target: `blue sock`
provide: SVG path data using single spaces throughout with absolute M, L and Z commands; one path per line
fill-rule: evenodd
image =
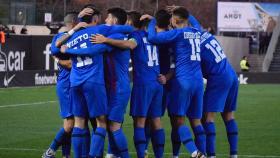
M 216 137 L 216 131 L 214 122 L 207 122 L 204 124 L 204 128 L 206 133 L 206 150 L 207 156 L 216 156 L 215 152 L 216 150 L 215 151 Z
M 191 155 L 193 152 L 198 150 L 192 138 L 192 135 L 189 129 L 186 125 L 181 125 L 178 129 L 178 131 L 180 138 L 181 141 L 189 152 L 190 152 Z
M 152 142 L 155 158 L 162 158 L 163 156 L 164 151 L 165 137 L 165 133 L 163 129 L 159 129 L 155 131 L 153 131 L 152 136 Z
M 64 128 L 61 128 L 56 135 L 55 138 L 51 144 L 50 147 L 53 151 L 56 151 L 60 146 L 61 145 L 62 145 L 64 138 L 66 132 L 65 132 Z
M 151 130 L 150 125 L 146 125 L 145 127 L 145 131 L 146 143 L 145 150 L 148 150 L 149 143 L 151 139 Z
M 116 146 L 118 150 L 118 153 L 121 158 L 129 158 L 128 146 L 126 138 L 122 130 L 123 129 L 118 129 L 120 130 L 115 131 L 111 134 L 113 134 L 114 141 Z
M 113 133 L 112 132 L 108 132 L 108 153 L 111 154 L 115 155 L 115 157 L 118 153 L 118 149 L 116 145 L 116 143 L 114 139 Z
M 113 154 L 111 144 L 112 146 L 112 141 L 111 136 L 112 138 L 111 133 L 108 133 L 108 143 L 107 154 Z
M 103 157 L 103 153 L 104 145 L 106 134 L 106 130 L 105 128 L 97 127 L 94 133 L 92 133 L 91 143 L 90 150 L 90 156 L 93 157 Z
M 66 133 L 64 139 L 64 143 L 62 145 L 62 154 L 64 157 L 69 156 L 70 156 L 71 150 L 71 136 L 72 132 L 68 133 Z
M 236 121 L 233 118 L 232 120 L 225 122 L 227 134 L 229 145 L 230 143 L 230 155 L 237 155 L 238 139 L 238 129 Z
M 144 158 L 145 154 L 146 141 L 145 134 L 145 129 L 143 128 L 138 127 L 134 128 L 134 142 L 137 153 L 137 157 L 140 158 Z
M 193 128 L 193 129 L 195 137 L 195 143 L 199 151 L 200 151 L 205 154 L 206 154 L 206 135 L 204 129 L 202 125 L 200 125 Z
M 180 149 L 181 143 L 178 131 L 178 129 L 173 129 L 172 127 L 171 136 L 172 148 L 173 152 L 173 156 L 179 156 Z
M 89 151 L 88 148 L 89 144 L 88 143 L 88 138 L 89 136 L 88 129 L 83 129 L 76 127 L 73 128 L 72 137 L 72 142 L 74 153 L 74 157 L 77 158 L 87 158 L 88 156 Z

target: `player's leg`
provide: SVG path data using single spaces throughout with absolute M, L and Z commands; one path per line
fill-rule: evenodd
M 123 131 L 121 127 L 124 120 L 124 117 L 129 98 L 130 94 L 128 91 L 128 93 L 120 94 L 115 94 L 114 92 L 109 94 L 110 95 L 109 104 L 109 112 L 108 116 L 109 122 L 109 131 L 113 141 L 110 141 L 114 144 L 111 146 L 116 148 L 117 155 L 123 158 L 129 158 L 129 156 L 127 140 Z
M 151 129 L 152 123 L 151 125 L 152 121 L 150 118 L 147 118 L 145 124 L 145 133 L 146 139 L 145 154 L 145 158 L 148 158 L 148 149 L 151 138 L 152 128 Z
M 185 117 L 183 116 L 173 116 L 174 119 L 176 123 L 175 124 L 176 128 L 178 129 L 178 133 L 180 138 L 180 140 L 191 155 L 191 157 L 205 158 L 204 157 L 204 155 L 200 152 L 196 146 L 194 141 L 193 141 L 191 132 L 187 126 L 185 124 Z
M 208 78 L 206 88 L 204 94 L 203 102 L 204 120 L 203 124 L 206 134 L 206 152 L 208 157 L 212 158 L 216 157 L 216 135 L 215 120 L 215 116 L 217 112 L 222 112 L 224 109 L 227 96 L 230 88 L 230 84 L 229 84 L 231 79 L 226 76 L 213 76 Z
M 81 86 L 76 86 L 78 87 L 72 87 L 70 91 L 71 93 L 71 98 L 73 102 L 72 107 L 73 107 L 74 121 L 74 127 L 72 133 L 72 144 L 74 152 L 74 157 L 86 157 L 88 156 L 89 148 L 89 140 L 90 134 L 87 126 L 86 126 L 88 114 L 88 109 L 87 111 L 86 103 Z
M 187 112 L 189 106 L 190 98 L 190 84 L 184 84 L 175 79 L 172 84 L 171 91 L 171 96 L 170 105 L 168 105 L 168 110 L 169 116 L 171 116 L 174 120 L 174 129 L 178 129 L 178 133 L 180 140 L 184 145 L 187 150 L 188 150 L 192 157 L 199 157 L 203 156 L 198 150 L 192 138 L 192 135 L 189 129 L 185 124 L 185 116 Z
M 97 124 L 95 131 L 93 132 L 92 133 L 89 156 L 92 157 L 98 158 L 103 157 L 103 154 L 105 139 L 107 131 L 107 121 L 106 117 L 107 113 L 107 98 L 105 86 L 101 84 L 97 84 L 90 82 L 85 82 L 83 85 L 83 89 L 87 104 L 88 111 L 90 120 L 95 119 Z
M 230 158 L 237 158 L 238 136 L 238 127 L 236 122 L 234 118 L 234 112 L 223 112 L 222 115 L 226 128 L 228 140 L 230 147 Z
M 215 122 L 215 118 L 216 112 L 206 112 L 204 115 L 204 119 L 203 124 L 206 134 L 206 152 L 208 157 L 211 158 L 215 158 L 216 156 L 216 138 L 216 133 Z
M 195 138 L 195 143 L 198 149 L 204 154 L 206 154 L 206 137 L 204 129 L 201 123 L 201 121 L 203 110 L 203 81 L 201 80 L 195 80 L 193 84 L 193 90 L 191 99 L 190 106 L 188 110 L 187 115 L 189 119 Z
M 148 111 L 149 104 L 148 104 L 151 100 L 151 96 L 149 90 L 147 86 L 139 85 L 133 85 L 131 96 L 130 113 L 130 114 L 133 118 L 134 124 L 134 136 L 133 136 L 135 148 L 136 148 L 137 156 L 139 158 L 144 158 L 145 156 L 146 139 L 145 130 L 145 124 Z
M 156 158 L 161 158 L 163 157 L 165 141 L 165 135 L 164 130 L 161 123 L 162 110 L 162 105 L 163 87 L 158 83 L 154 83 L 153 87 L 152 85 L 150 91 L 153 92 L 152 96 L 153 96 L 149 106 L 148 117 L 151 118 L 152 123 L 151 121 L 152 128 L 151 137 L 154 154 Z
M 174 117 L 170 116 L 169 115 L 171 126 L 171 138 L 172 148 L 173 158 L 179 158 L 180 149 L 181 145 L 180 137 L 179 136 L 178 129 L 176 125 L 176 121 Z
M 72 132 L 74 125 L 74 119 L 75 118 L 72 117 L 64 119 L 64 129 L 67 134 L 65 135 L 64 140 L 62 144 L 62 154 L 64 158 L 70 158 L 71 150 L 71 138 Z
M 137 153 L 137 157 L 140 158 L 144 158 L 145 156 L 146 139 L 145 134 L 145 123 L 146 117 L 133 117 L 134 125 L 134 133 L 133 140 L 134 138 L 134 143 Z
M 56 88 L 59 101 L 60 109 L 60 115 L 64 122 L 63 129 L 62 127 L 56 135 L 55 138 L 52 142 L 48 150 L 44 153 L 42 157 L 45 158 L 52 157 L 56 154 L 55 153 L 60 146 L 62 146 L 62 151 L 63 157 L 69 157 L 70 153 L 71 143 L 71 134 L 74 123 L 72 112 L 71 101 L 69 94 L 69 85 L 65 86 L 64 84 L 60 84 L 58 83 Z
M 230 147 L 230 158 L 237 158 L 238 146 L 238 127 L 236 121 L 234 117 L 234 111 L 236 111 L 237 105 L 238 87 L 238 82 L 236 74 L 234 72 L 235 77 L 233 79 L 233 83 L 228 94 L 225 107 L 223 112 L 222 115 L 226 128 L 228 140 Z

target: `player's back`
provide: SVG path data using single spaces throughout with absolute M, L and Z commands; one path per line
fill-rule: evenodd
M 57 84 L 63 84 L 65 86 L 69 86 L 70 82 L 70 71 L 72 70 L 63 66 L 58 63 L 57 62 L 59 72 L 58 75 L 57 80 Z M 55 43 L 57 39 L 63 35 L 65 33 L 60 33 L 56 35 L 53 38 L 51 45 L 51 49 L 52 55 L 53 55 L 59 59 L 60 60 L 70 60 L 70 55 L 66 54 L 64 54 L 60 53 L 60 49 L 55 47 Z
M 106 69 L 106 79 L 110 82 L 106 85 L 111 89 L 114 90 L 118 93 L 122 93 L 130 91 L 129 67 L 130 53 L 129 49 L 124 49 L 116 48 L 117 47 L 113 48 L 112 52 L 108 53 L 105 55 Z M 127 40 L 127 36 L 123 34 L 119 33 L 115 34 L 113 34 L 109 36 L 109 38 L 123 40 Z
M 89 56 L 86 56 L 72 55 L 72 68 L 70 77 L 71 85 L 72 87 L 81 84 L 86 81 L 88 81 L 100 84 L 104 84 L 103 60 L 103 54 L 99 54 L 93 57 Z M 66 43 L 69 48 L 77 49 L 86 48 L 91 45 L 92 45 L 89 39 L 92 34 L 102 33 L 99 26 L 91 26 L 93 27 L 84 28 L 80 30 L 73 34 L 71 38 Z
M 187 27 L 181 29 L 177 29 L 177 34 L 178 34 L 175 40 L 172 44 L 175 60 L 176 65 L 175 66 L 176 78 L 181 79 L 190 79 L 194 78 L 201 79 L 202 77 L 200 62 L 201 62 L 200 55 L 200 41 L 201 35 L 199 31 L 193 28 Z
M 153 81 L 157 81 L 157 78 L 160 72 L 159 61 L 158 54 L 158 50 L 157 46 L 150 43 L 147 38 L 147 32 L 142 30 L 138 30 L 140 31 L 136 31 L 132 32 L 129 36 L 129 39 L 134 39 L 137 44 L 137 46 L 132 52 L 133 75 L 133 80 L 134 84 L 146 84 Z
M 204 78 L 208 78 L 210 76 L 216 75 L 220 75 L 226 72 L 233 71 L 233 69 L 227 59 L 221 46 L 214 36 L 206 31 L 202 33 L 201 40 L 201 61 L 202 59 L 201 67 Z

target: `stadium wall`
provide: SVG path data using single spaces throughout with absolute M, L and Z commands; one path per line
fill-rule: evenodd
M 47 85 L 51 85 L 56 83 L 57 71 L 57 65 L 51 57 L 50 53 L 50 46 L 51 40 L 53 36 L 46 36 L 14 35 L 10 35 L 5 44 L 0 52 L 0 87 L 11 87 L 32 86 Z M 238 72 L 239 61 L 243 55 L 248 53 L 248 39 L 225 37 L 216 37 L 220 42 L 224 48 L 227 55 L 230 61 Z M 241 73 L 239 74 L 240 84 L 255 83 L 280 83 L 280 73 Z
M 223 48 L 226 55 L 229 60 L 229 61 L 237 72 L 240 71 L 240 64 L 239 66 L 240 61 L 244 55 L 247 55 L 248 57 L 249 51 L 249 39 L 247 38 L 226 37 L 224 36 L 216 36 L 217 40 L 219 41 Z

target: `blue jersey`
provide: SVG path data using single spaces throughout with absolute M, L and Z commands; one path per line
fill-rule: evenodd
M 64 67 L 58 63 L 59 74 L 58 75 L 57 80 L 57 84 L 66 85 L 64 86 L 69 86 L 70 81 L 69 79 L 70 75 L 70 71 L 72 70 L 69 69 Z M 58 59 L 63 60 L 70 60 L 70 56 L 66 54 L 62 54 L 60 53 L 60 49 L 55 46 L 55 43 L 59 37 L 60 37 L 65 33 L 60 33 L 56 35 L 53 38 L 51 45 L 51 51 L 52 55 L 56 56 Z
M 104 84 L 104 79 L 103 60 L 103 56 L 102 54 L 98 54 L 93 57 L 89 55 L 72 55 L 72 66 L 71 73 L 70 77 L 71 87 L 79 85 L 86 81 L 87 81 L 99 84 Z M 120 32 L 124 33 L 128 33 L 132 31 L 133 29 L 132 27 L 128 26 L 113 26 L 103 25 L 99 25 L 97 26 L 89 27 L 85 29 L 83 29 L 73 34 L 71 38 L 67 41 L 67 44 L 68 48 L 78 49 L 82 48 L 86 48 L 91 45 L 90 38 L 91 35 L 96 34 L 102 34 L 106 36 L 111 34 Z
M 106 44 L 89 44 L 91 45 L 87 48 L 83 49 L 68 49 L 66 53 L 73 55 L 83 55 L 92 56 L 93 58 L 98 55 L 102 54 L 106 52 L 105 57 L 105 77 L 108 82 L 107 82 L 106 86 L 117 93 L 122 93 L 129 92 L 130 90 L 129 70 L 129 66 L 130 52 L 129 50 L 120 49 Z M 123 40 L 128 39 L 126 35 L 119 33 L 118 33 L 108 36 L 108 38 L 119 40 Z
M 228 61 L 227 60 L 223 50 L 219 43 L 212 34 L 211 34 L 207 32 L 203 32 L 201 42 L 201 56 L 202 62 L 201 67 L 202 65 L 202 72 L 205 79 L 206 77 L 206 79 L 210 76 L 214 75 L 218 75 L 222 74 L 228 70 L 226 69 L 232 69 Z
M 160 72 L 159 61 L 158 54 L 158 50 L 157 46 L 150 43 L 147 38 L 147 32 L 143 30 L 133 31 L 129 36 L 129 40 L 134 40 L 132 41 L 136 42 L 137 46 L 132 52 L 132 56 L 133 74 L 133 83 L 136 84 L 141 85 L 146 84 L 152 81 L 157 81 L 158 76 Z
M 164 32 L 156 33 L 155 27 L 156 23 L 155 19 L 153 19 L 150 23 L 148 29 L 149 34 L 148 39 L 152 42 L 158 44 L 160 44 L 171 43 L 174 52 L 175 64 L 175 77 L 180 80 L 190 79 L 195 78 L 202 79 L 202 76 L 200 62 L 201 61 L 200 56 L 200 42 L 201 34 L 197 29 L 188 27 L 173 30 Z
M 125 93 L 130 91 L 130 87 L 129 70 L 130 50 L 126 50 L 117 48 L 113 48 L 110 52 L 110 53 L 105 54 L 106 75 L 107 81 L 109 81 L 107 85 L 110 89 L 118 93 Z M 120 40 L 127 40 L 127 36 L 123 34 L 114 34 L 108 37 L 110 38 Z M 110 47 L 112 46 L 108 46 L 106 47 Z M 110 50 L 110 49 L 111 48 L 107 49 Z
M 214 36 L 206 31 L 204 31 L 200 28 L 202 28 L 196 18 L 190 15 L 189 20 L 190 24 L 197 29 L 202 32 L 201 41 L 201 67 L 203 75 L 204 78 L 208 79 L 209 76 L 222 74 L 225 72 L 234 72 L 233 69 L 227 59 L 221 46 Z

